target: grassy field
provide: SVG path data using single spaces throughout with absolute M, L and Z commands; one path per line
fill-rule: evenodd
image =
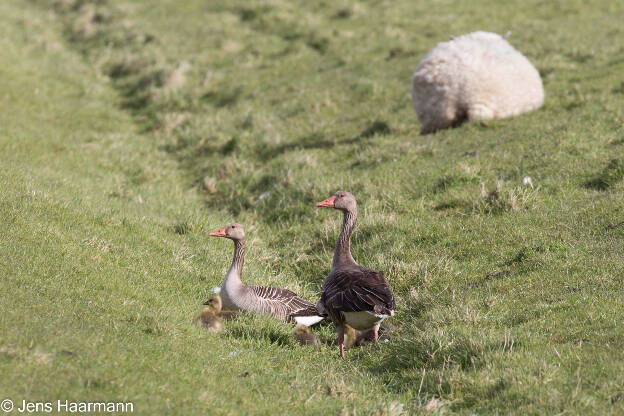
M 346 2 L 256 1 L 7 0 L 0 2 L 0 192 L 0 401 L 130 401 L 138 414 L 622 414 L 624 410 L 624 225 L 624 80 L 624 3 L 609 1 Z M 338 213 L 313 207 L 339 189 L 353 191 L 361 207 L 353 244 L 357 262 L 385 273 L 397 297 L 396 332 L 387 343 L 349 350 L 345 361 L 339 360 L 331 324 L 314 329 L 325 342 L 318 350 L 298 346 L 291 338 L 292 327 L 246 314 L 215 336 L 191 325 L 212 287 L 219 284 L 231 261 L 231 243 L 206 234 L 234 220 L 246 225 L 249 248 L 243 279 L 249 283 L 285 286 L 314 301 L 328 270 L 341 219 Z M 512 119 L 467 125 L 421 137 L 409 96 L 410 76 L 423 55 L 440 41 L 478 29 L 502 33 L 511 30 L 510 42 L 534 63 L 543 77 L 547 103 L 538 111 Z

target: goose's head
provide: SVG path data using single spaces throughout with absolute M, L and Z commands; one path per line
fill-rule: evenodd
M 357 203 L 355 197 L 350 192 L 344 191 L 338 191 L 333 195 L 325 200 L 317 203 L 316 206 L 319 207 L 327 207 L 337 209 L 344 211 L 355 211 L 357 208 Z
M 231 223 L 216 231 L 210 233 L 209 235 L 215 237 L 223 237 L 228 238 L 234 240 L 241 240 L 245 239 L 245 233 L 244 229 L 242 225 L 237 223 Z

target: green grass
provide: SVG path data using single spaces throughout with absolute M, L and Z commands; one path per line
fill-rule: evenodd
M 0 399 L 132 401 L 138 414 L 510 414 L 620 414 L 624 409 L 624 338 L 623 326 L 624 227 L 610 226 L 623 221 L 624 135 L 623 131 L 624 5 L 612 1 L 518 2 L 412 2 L 188 1 L 66 0 L 8 1 L 0 2 L 0 155 Z M 345 361 L 338 360 L 331 324 L 315 329 L 324 341 L 319 351 L 299 346 L 290 338 L 291 326 L 249 315 L 227 325 L 223 334 L 213 335 L 191 325 L 211 287 L 219 284 L 230 262 L 231 244 L 206 234 L 234 220 L 245 224 L 250 245 L 243 278 L 249 283 L 285 286 L 314 301 L 327 272 L 341 219 L 338 213 L 313 207 L 338 189 L 351 190 L 359 200 L 361 215 L 353 242 L 354 256 L 361 264 L 385 273 L 397 297 L 396 333 L 388 343 L 349 350 Z M 513 119 L 470 124 L 422 137 L 410 103 L 409 79 L 420 58 L 439 41 L 478 29 L 512 33 L 510 41 L 536 65 L 545 83 L 546 103 L 542 109 Z M 532 177 L 533 186 L 523 185 L 524 176 Z

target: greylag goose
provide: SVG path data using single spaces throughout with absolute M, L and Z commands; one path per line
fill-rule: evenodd
M 219 332 L 223 330 L 223 327 L 221 317 L 219 315 L 221 311 L 222 302 L 220 297 L 217 295 L 212 297 L 206 302 L 203 304 L 208 305 L 199 315 L 194 318 L 194 323 L 201 326 L 210 332 Z
M 315 305 L 299 297 L 292 291 L 280 288 L 267 286 L 248 286 L 242 282 L 241 277 L 243 267 L 245 250 L 245 232 L 243 226 L 235 222 L 209 234 L 209 236 L 230 238 L 234 243 L 234 252 L 232 264 L 223 281 L 221 289 L 223 308 L 227 310 L 243 310 L 271 316 L 285 322 L 295 321 L 299 325 L 309 326 L 321 321 L 323 317 L 319 315 Z
M 357 219 L 357 203 L 355 198 L 350 192 L 338 191 L 331 197 L 315 205 L 319 207 L 327 207 L 342 210 L 344 215 L 342 229 L 337 241 L 334 252 L 332 267 L 328 276 L 323 282 L 321 297 L 318 303 L 317 307 L 321 315 L 326 313 L 336 326 L 338 333 L 338 341 L 340 348 L 340 357 L 344 359 L 344 337 L 345 323 L 359 331 L 373 329 L 373 342 L 377 343 L 379 326 L 384 319 L 393 315 L 396 307 L 393 294 L 385 278 L 381 273 L 361 267 L 356 263 L 351 254 L 350 245 L 351 235 Z

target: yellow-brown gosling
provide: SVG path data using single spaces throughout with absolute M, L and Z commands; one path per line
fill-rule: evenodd
M 306 345 L 317 347 L 318 345 L 316 336 L 311 331 L 307 326 L 303 325 L 297 325 L 293 333 L 293 337 L 299 344 L 303 346 L 308 346 Z
M 194 318 L 194 323 L 201 326 L 210 332 L 221 332 L 223 328 L 222 320 L 220 316 L 221 308 L 221 299 L 219 295 L 215 295 L 210 298 L 205 304 L 207 305 L 199 315 Z
M 354 329 L 348 325 L 345 325 L 345 347 L 349 348 L 362 346 L 375 341 L 374 336 L 374 331 L 371 329 L 359 331 Z M 391 323 L 387 323 L 380 327 L 378 332 L 379 336 L 385 334 L 386 336 L 395 332 L 396 328 Z
M 349 325 L 345 325 L 344 332 L 344 345 L 346 349 L 349 349 L 357 345 L 358 345 L 358 332 L 360 331 L 357 331 Z
M 235 318 L 239 313 L 239 311 L 234 311 L 228 310 L 226 311 L 222 310 L 222 301 L 220 295 L 220 286 L 212 289 L 213 296 L 208 299 L 203 305 L 211 306 L 215 312 L 215 314 L 223 320 L 229 320 Z

